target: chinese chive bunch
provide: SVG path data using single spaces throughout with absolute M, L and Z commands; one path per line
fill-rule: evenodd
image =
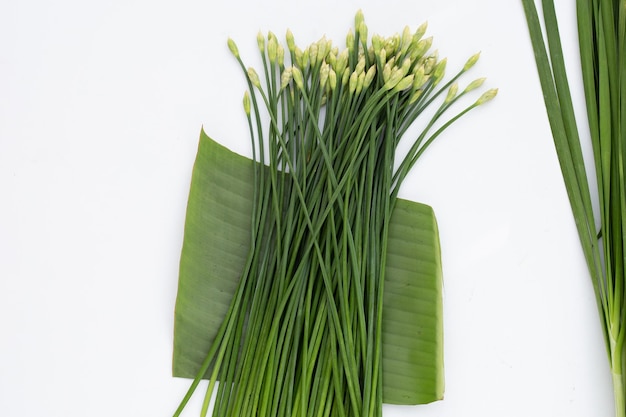
M 244 95 L 243 106 L 248 119 L 255 162 L 255 185 L 250 252 L 232 303 L 203 364 L 175 415 L 179 416 L 202 377 L 210 378 L 201 415 L 207 415 L 210 398 L 214 395 L 213 416 L 380 416 L 382 412 L 382 376 L 381 328 L 388 225 L 402 181 L 426 148 L 453 122 L 496 95 L 496 90 L 489 90 L 450 117 L 447 113 L 462 97 L 482 87 L 483 77 L 460 88 L 456 81 L 476 63 L 479 54 L 473 55 L 453 78 L 444 83 L 446 61 L 430 50 L 433 38 L 424 38 L 426 25 L 385 38 L 374 34 L 370 39 L 362 13 L 358 12 L 342 51 L 325 37 L 301 50 L 289 30 L 286 35 L 286 49 L 272 33 L 257 36 L 263 64 L 262 74 L 245 66 L 232 39 L 227 43 L 245 74 L 249 89 Z M 396 149 L 410 126 L 427 109 L 436 106 L 418 135 L 412 139 L 410 150 L 397 162 Z
M 626 142 L 626 1 L 577 0 L 576 5 L 581 66 L 589 130 L 588 137 L 591 143 L 597 193 L 592 194 L 593 183 L 588 179 L 563 57 L 554 1 L 548 0 L 541 1 L 547 42 L 543 39 L 541 23 L 533 0 L 523 0 L 523 2 L 548 116 L 566 188 L 593 285 L 612 374 L 616 417 L 626 417 L 625 345 L 626 326 Z M 594 205 L 599 210 L 594 214 Z

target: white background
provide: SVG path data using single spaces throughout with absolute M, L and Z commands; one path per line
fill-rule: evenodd
M 272 30 L 281 38 L 289 26 L 302 47 L 325 34 L 342 46 L 356 9 L 362 8 L 371 32 L 388 35 L 427 20 L 437 48 L 457 68 L 476 50 L 483 53 L 470 78 L 487 76 L 486 87 L 499 87 L 499 97 L 457 124 L 428 151 L 405 184 L 403 196 L 434 206 L 438 217 L 444 256 L 446 399 L 435 404 L 415 407 L 384 407 L 385 416 L 611 416 L 613 408 L 609 373 L 595 305 L 549 131 L 521 2 L 496 0 L 360 1 L 323 0 L 312 2 L 278 0 L 229 2 L 120 0 L 111 2 L 10 0 L 0 4 L 0 416 L 169 416 L 188 387 L 188 381 L 171 377 L 173 314 L 187 194 L 201 125 L 215 139 L 242 153 L 248 152 L 248 136 L 241 106 L 245 80 L 225 44 L 229 35 L 237 41 L 243 58 L 255 63 L 257 30 Z M 568 62 L 575 68 L 577 57 L 573 2 L 560 1 L 559 8 Z M 576 100 L 581 101 L 578 73 L 572 74 Z M 197 400 L 186 415 L 198 415 Z

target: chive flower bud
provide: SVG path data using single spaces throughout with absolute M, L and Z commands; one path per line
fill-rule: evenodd
M 292 76 L 294 81 L 299 89 L 304 89 L 304 84 L 302 72 L 296 67 L 292 67 Z
M 410 98 L 408 103 L 411 104 L 412 104 L 420 98 L 423 92 L 423 90 L 419 89 L 413 92 Z
M 357 12 L 356 11 L 354 23 L 355 21 L 355 28 L 357 28 L 358 29 L 360 25 L 364 22 L 364 15 L 361 9 L 360 8 Z
M 349 93 L 352 94 L 355 92 L 358 80 L 358 74 L 355 70 L 350 76 L 349 81 Z
M 444 104 L 447 104 L 451 102 L 456 97 L 458 90 L 458 83 L 455 82 L 450 88 L 449 87 L 448 93 L 444 101 Z
M 359 33 L 359 37 L 362 43 L 363 41 L 364 45 L 367 41 L 368 37 L 368 29 L 365 23 L 363 22 L 361 22 L 359 26 L 355 26 L 358 28 Z
M 385 44 L 385 49 L 387 50 L 387 54 L 388 56 L 395 55 L 398 50 L 398 48 L 400 44 L 400 35 L 396 33 L 392 37 L 388 38 Z
M 357 95 L 360 94 L 364 86 L 365 78 L 365 74 L 364 72 L 360 72 L 358 77 L 357 82 L 355 94 Z
M 342 82 L 341 80 L 342 86 L 343 86 L 347 85 L 351 76 L 350 72 L 344 70 L 342 77 Z
M 302 65 L 300 66 L 303 70 L 304 69 L 309 65 L 310 57 L 310 53 L 309 48 L 307 48 L 303 51 L 302 56 Z
M 405 27 L 402 34 L 401 43 L 401 53 L 404 55 L 407 51 L 412 42 L 412 35 L 408 26 L 405 26 Z
M 387 56 L 391 56 L 395 55 L 396 52 L 395 47 L 391 38 L 387 38 L 385 41 L 384 46 L 385 47 L 383 47 L 386 52 Z
M 471 91 L 475 89 L 480 87 L 484 82 L 486 78 L 480 78 L 473 81 L 465 88 L 464 93 L 470 92 Z
M 414 74 L 410 74 L 401 79 L 394 87 L 394 91 L 399 92 L 403 91 L 407 89 L 412 86 L 414 78 Z
M 337 59 L 337 64 L 336 62 L 335 70 L 337 74 L 343 76 L 344 71 L 346 68 L 348 63 L 349 53 L 347 49 L 344 49 L 339 55 Z
M 445 74 L 445 70 L 447 62 L 447 58 L 445 58 L 438 63 L 433 71 L 433 82 L 435 85 L 440 82 L 443 78 Z
M 383 68 L 383 74 L 382 72 L 384 82 L 387 82 L 391 76 L 392 72 L 392 69 L 394 69 L 395 59 L 393 58 L 387 62 Z
M 263 35 L 261 31 L 259 31 L 257 35 L 257 41 L 258 47 L 260 51 L 262 54 L 265 53 L 265 38 Z
M 431 74 L 434 70 L 434 69 L 437 64 L 437 58 L 434 56 L 430 56 L 426 58 L 424 62 L 424 66 L 425 74 Z
M 317 43 L 317 55 L 316 59 L 321 62 L 321 61 L 325 59 L 329 51 L 328 44 L 327 44 L 325 36 L 324 35 Z
M 382 67 L 384 67 L 386 63 L 386 50 L 384 49 L 382 49 L 378 52 L 377 57 L 378 55 L 379 65 Z
M 425 74 L 423 65 L 419 66 L 419 68 L 418 66 L 414 72 L 413 89 L 415 91 L 424 85 L 424 84 L 427 80 L 427 78 Z
M 278 44 L 274 37 L 269 37 L 268 43 L 267 46 L 267 52 L 269 60 L 272 64 L 276 62 L 277 54 L 277 50 Z
M 368 70 L 366 74 L 364 79 L 364 83 L 363 88 L 368 88 L 371 84 L 373 80 L 376 73 L 376 65 L 372 65 Z
M 330 67 L 327 63 L 323 62 L 320 69 L 320 86 L 323 90 L 326 86 L 326 84 L 328 80 Z
M 337 75 L 335 71 L 331 68 L 330 67 L 328 79 L 330 88 L 331 90 L 335 90 L 337 85 Z
M 413 40 L 416 42 L 417 42 L 422 38 L 426 31 L 428 26 L 427 22 L 426 21 L 419 26 L 413 36 Z
M 371 41 L 373 49 L 376 54 L 379 54 L 382 48 L 382 40 L 380 36 L 381 35 L 374 34 L 372 37 Z
M 316 62 L 317 62 L 318 48 L 317 44 L 315 43 L 314 43 L 309 46 L 308 50 L 309 52 L 309 56 L 311 67 L 315 66 Z
M 336 67 L 337 59 L 336 55 L 335 53 L 331 51 L 328 55 L 327 57 L 327 61 L 330 66 L 334 68 Z
M 497 95 L 498 91 L 498 89 L 490 89 L 481 95 L 479 98 L 475 103 L 476 106 L 481 105 L 491 100 Z
M 411 66 L 411 61 L 409 58 L 405 58 L 403 62 L 402 63 L 401 68 L 400 68 L 404 76 L 408 73 Z
M 295 49 L 294 55 L 295 57 L 295 62 L 296 66 L 301 67 L 299 68 L 304 68 L 303 59 L 303 52 L 300 48 L 296 46 Z
M 354 71 L 358 73 L 360 73 L 364 71 L 365 67 L 365 58 L 363 57 L 361 57 L 358 62 L 356 66 Z
M 249 79 L 252 84 L 253 85 L 258 88 L 261 88 L 260 80 L 256 71 L 251 67 L 250 66 L 247 70 L 247 74 Z
M 290 29 L 287 29 L 286 36 L 286 40 L 288 48 L 288 50 L 292 53 L 294 53 L 295 49 L 295 41 L 294 36 Z
M 240 57 L 238 49 L 234 41 L 230 38 L 228 38 L 227 44 L 232 54 L 237 58 L 239 58 Z
M 250 95 L 248 91 L 245 91 L 243 99 L 243 105 L 246 115 L 250 115 Z
M 280 68 L 281 66 L 281 69 L 284 65 L 284 47 L 280 44 L 278 44 L 276 54 L 277 52 L 277 62 Z
M 386 82 L 383 87 L 386 90 L 390 90 L 394 88 L 404 77 L 404 74 L 402 74 L 402 70 L 398 68 L 395 68 L 391 73 L 391 74 Z
M 473 67 L 478 60 L 480 55 L 480 52 L 478 52 L 470 57 L 465 64 L 463 68 L 463 71 L 466 71 Z
M 354 46 L 355 36 L 352 30 L 353 29 L 350 29 L 346 37 L 346 47 L 348 48 L 350 55 L 354 49 Z
M 287 87 L 288 85 L 291 81 L 293 77 L 292 71 L 292 67 L 289 67 L 284 70 L 281 76 L 281 90 Z
M 414 60 L 421 58 L 430 48 L 432 45 L 433 40 L 432 36 L 427 38 L 419 40 L 414 48 L 411 53 L 411 58 Z

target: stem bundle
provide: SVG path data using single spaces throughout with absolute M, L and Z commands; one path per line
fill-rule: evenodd
M 624 340 L 626 333 L 626 241 L 626 185 L 624 173 L 626 158 L 626 0 L 577 0 L 577 14 L 582 73 L 598 194 L 595 197 L 599 208 L 598 215 L 594 214 L 590 185 L 588 181 L 562 54 L 554 4 L 552 0 L 542 1 L 549 55 L 541 31 L 541 26 L 533 0 L 522 0 L 525 10 L 549 119 L 566 187 L 594 288 L 612 373 L 617 417 L 626 415 L 626 385 L 624 367 Z
M 436 124 L 456 101 L 482 84 L 483 78 L 475 81 L 459 94 L 456 80 L 476 62 L 478 55 L 472 56 L 462 70 L 440 88 L 447 62 L 428 52 L 433 39 L 422 39 L 427 26 L 385 39 L 376 35 L 369 41 L 362 13 L 356 14 L 355 31 L 348 34 L 345 50 L 341 52 L 324 38 L 302 51 L 297 47 L 290 31 L 287 35 L 288 60 L 292 65 L 285 65 L 285 51 L 274 34 L 257 38 L 263 61 L 263 79 L 253 68 L 246 68 L 232 39 L 228 45 L 246 75 L 249 88 L 244 97 L 244 109 L 248 117 L 255 163 L 255 189 L 250 252 L 232 303 L 206 358 L 175 416 L 180 414 L 202 378 L 210 378 L 201 415 L 206 415 L 212 396 L 214 416 L 380 416 L 382 412 L 382 307 L 389 221 L 401 183 L 424 150 L 455 120 L 495 96 L 496 90 L 488 90 L 479 99 L 444 122 Z M 447 95 L 396 168 L 396 149 L 408 128 L 437 97 L 447 91 Z M 269 126 L 264 129 L 263 120 L 269 116 Z

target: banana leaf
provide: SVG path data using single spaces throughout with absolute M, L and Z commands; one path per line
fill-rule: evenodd
M 234 153 L 212 140 L 202 131 L 197 155 L 193 170 L 187 209 L 175 312 L 173 366 L 173 375 L 177 377 L 194 378 L 224 317 L 238 282 L 249 248 L 253 187 L 253 161 Z M 432 208 L 426 205 L 399 199 L 390 223 L 384 294 L 383 327 L 383 398 L 385 403 L 410 405 L 427 403 L 442 399 L 444 387 L 443 368 L 442 295 L 442 278 L 438 229 Z

